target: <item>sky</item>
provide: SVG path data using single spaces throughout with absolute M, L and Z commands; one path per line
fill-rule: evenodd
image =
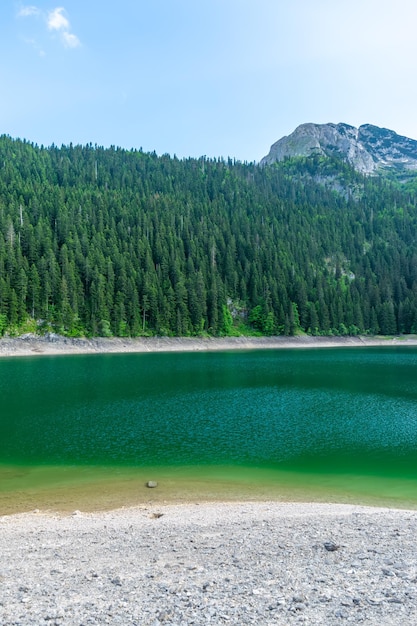
M 258 161 L 268 152 L 271 144 L 303 123 L 345 122 L 354 126 L 371 123 L 417 140 L 417 0 L 146 0 L 28 0 L 0 0 L 0 133 L 47 146 L 73 143 L 123 147 L 183 157 L 231 157 L 243 161 Z

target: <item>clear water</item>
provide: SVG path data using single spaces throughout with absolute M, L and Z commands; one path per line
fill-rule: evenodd
M 115 475 L 144 476 L 148 470 L 167 479 L 185 481 L 198 477 L 215 490 L 215 485 L 230 478 L 239 491 L 239 484 L 297 485 L 307 492 L 323 488 L 327 495 L 360 493 L 365 484 L 368 497 L 392 497 L 417 502 L 417 348 L 309 349 L 245 352 L 94 355 L 0 359 L 0 491 L 12 498 L 13 493 L 46 488 L 65 472 L 67 483 L 80 484 L 94 467 L 101 481 Z

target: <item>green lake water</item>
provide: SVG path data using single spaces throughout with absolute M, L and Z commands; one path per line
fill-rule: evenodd
M 408 347 L 347 348 L 195 353 L 165 353 L 14 358 L 0 359 L 0 513 L 33 507 L 68 508 L 80 506 L 97 508 L 155 499 L 166 500 L 228 498 L 258 498 L 311 499 L 383 503 L 404 506 L 417 506 L 417 349 Z M 159 488 L 150 491 L 143 485 L 147 479 L 158 480 Z

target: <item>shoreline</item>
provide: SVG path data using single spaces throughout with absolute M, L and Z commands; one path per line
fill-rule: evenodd
M 396 626 L 415 623 L 417 619 L 417 596 L 415 592 L 417 551 L 417 512 L 413 511 L 335 504 L 267 502 L 258 503 L 199 503 L 183 505 L 149 505 L 100 513 L 88 514 L 75 511 L 68 515 L 34 512 L 0 518 L 1 587 L 0 622 L 5 626 L 17 624 L 40 624 L 44 619 L 63 626 L 78 623 L 148 625 L 192 624 L 269 625 L 363 623 Z
M 417 511 L 416 481 L 359 476 L 323 474 L 318 475 L 253 468 L 220 467 L 206 468 L 143 467 L 127 468 L 116 467 L 46 466 L 32 467 L 0 466 L 0 479 L 2 486 L 0 493 L 0 516 L 39 511 L 66 515 L 77 509 L 87 514 L 91 513 L 146 506 L 162 506 L 210 504 L 258 503 L 269 502 L 284 505 L 288 503 L 325 503 L 339 505 L 352 505 Z M 156 482 L 156 488 L 148 488 L 148 481 Z
M 359 347 L 400 346 L 417 346 L 417 335 L 388 337 L 377 336 L 373 337 L 356 336 L 348 337 L 322 337 L 306 336 L 286 337 L 282 336 L 270 337 L 224 337 L 220 338 L 176 337 L 103 338 L 99 337 L 91 338 L 69 338 L 50 333 L 44 336 L 28 334 L 17 337 L 1 337 L 0 342 L 0 357 L 46 356 L 80 354 L 100 354 L 174 352 L 194 352 L 215 351 L 316 348 Z

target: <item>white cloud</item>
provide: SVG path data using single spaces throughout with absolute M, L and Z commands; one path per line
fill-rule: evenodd
M 70 48 L 74 48 L 78 47 L 82 44 L 81 43 L 78 37 L 74 34 L 67 31 L 63 31 L 61 36 L 63 42 L 66 47 Z
M 68 32 L 70 31 L 70 24 L 68 19 L 64 16 L 65 10 L 63 7 L 59 7 L 48 13 L 47 21 L 47 25 L 49 30 L 54 30 Z
M 47 29 L 53 33 L 57 33 L 60 40 L 64 47 L 69 48 L 76 48 L 81 46 L 81 42 L 77 35 L 72 32 L 70 22 L 66 15 L 66 11 L 64 7 L 58 7 L 46 13 L 34 5 L 27 5 L 21 7 L 16 15 L 20 18 L 35 17 L 41 16 L 42 20 L 46 23 Z M 41 52 L 43 56 L 45 53 Z
M 21 7 L 17 14 L 18 17 L 28 17 L 38 15 L 40 14 L 40 9 L 37 7 L 32 5 L 30 6 L 25 6 Z
M 75 48 L 81 46 L 81 43 L 79 39 L 75 34 L 71 32 L 71 28 L 70 23 L 65 14 L 66 12 L 63 7 L 58 7 L 48 13 L 47 18 L 47 26 L 50 31 L 57 31 L 64 46 L 68 48 Z

